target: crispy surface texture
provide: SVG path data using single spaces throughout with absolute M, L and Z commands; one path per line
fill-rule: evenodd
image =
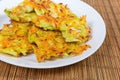
M 17 6 L 11 9 L 6 9 L 5 12 L 10 18 L 11 19 L 11 23 L 9 24 L 5 24 L 3 27 L 0 31 L 0 51 L 1 53 L 5 53 L 13 56 L 28 55 L 28 53 L 34 53 L 36 56 L 38 62 L 43 62 L 41 61 L 49 60 L 53 58 L 61 58 L 72 55 L 78 55 L 84 53 L 82 52 L 86 50 L 91 47 L 85 43 L 90 39 L 90 31 L 91 31 L 89 27 L 87 27 L 86 16 L 78 17 L 68 9 L 66 5 L 53 3 L 51 0 L 25 0 L 22 2 Z
M 80 42 L 65 42 L 65 40 L 62 36 L 61 32 L 57 31 L 47 31 L 39 28 L 34 25 L 33 25 L 29 23 L 23 23 L 13 22 L 10 24 L 5 24 L 0 32 L 0 52 L 8 54 L 14 56 L 18 57 L 19 56 L 22 54 L 23 55 L 28 55 L 26 54 L 34 52 L 37 58 L 38 62 L 40 62 L 46 60 L 51 60 L 49 59 L 54 58 L 65 57 L 71 55 L 78 55 L 80 54 L 87 49 L 91 47 L 90 46 L 85 44 L 81 44 Z
M 86 16 L 78 17 L 73 13 L 71 12 L 69 8 L 66 7 L 68 6 L 61 4 L 57 4 L 49 0 L 24 0 L 24 1 L 17 6 L 17 7 L 10 9 L 6 9 L 5 12 L 11 19 L 19 22 L 30 22 L 34 23 L 37 27 L 43 28 L 45 30 L 57 30 L 61 32 L 63 37 L 64 37 L 66 42 L 82 42 L 82 38 L 84 38 L 88 37 L 89 33 L 89 28 L 87 26 L 86 20 Z

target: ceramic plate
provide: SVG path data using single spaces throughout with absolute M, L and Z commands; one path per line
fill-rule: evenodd
M 90 26 L 92 30 L 92 39 L 86 43 L 91 45 L 91 48 L 87 50 L 81 55 L 72 57 L 68 57 L 60 59 L 58 59 L 51 61 L 47 61 L 39 63 L 36 60 L 36 58 L 34 54 L 30 55 L 17 58 L 0 54 L 0 60 L 5 62 L 11 64 L 23 67 L 32 68 L 54 68 L 70 65 L 78 62 L 83 60 L 87 58 L 93 54 L 99 49 L 103 42 L 105 38 L 106 32 L 105 24 L 102 18 L 98 12 L 93 8 L 87 4 L 79 0 L 53 0 L 54 2 L 59 3 L 67 4 L 67 5 L 73 13 L 74 13 L 79 16 L 86 15 L 87 17 L 88 26 Z M 0 0 L 0 26 L 1 28 L 3 24 L 9 23 L 9 18 L 5 15 L 4 10 L 6 8 L 11 8 L 15 6 L 20 2 L 23 0 Z

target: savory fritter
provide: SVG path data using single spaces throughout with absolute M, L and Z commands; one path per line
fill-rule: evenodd
M 64 57 L 70 55 L 76 55 L 80 54 L 87 49 L 91 47 L 90 46 L 85 44 L 82 44 L 78 42 L 65 42 L 64 38 L 63 38 L 61 33 L 58 31 L 47 31 L 40 29 L 37 27 L 34 26 L 30 28 L 28 35 L 29 42 L 32 44 L 34 51 L 34 52 L 36 55 L 38 62 L 44 61 L 44 60 L 53 58 Z
M 54 30 L 59 31 L 61 32 L 63 37 L 64 37 L 66 42 L 81 42 L 81 44 L 83 40 L 81 39 L 87 39 L 85 38 L 89 37 L 89 27 L 87 27 L 86 20 L 86 16 L 84 16 L 80 18 L 78 17 L 68 9 L 66 5 L 61 4 L 57 4 L 49 0 L 24 0 L 24 1 L 17 6 L 17 7 L 10 9 L 6 9 L 5 12 L 11 19 L 19 22 L 28 22 L 33 23 L 37 26 L 44 29 L 45 30 Z
M 20 56 L 21 54 L 24 55 L 28 55 L 26 54 L 34 52 L 37 58 L 38 62 L 45 61 L 43 60 L 54 58 L 63 57 L 71 55 L 78 55 L 80 54 L 88 48 L 90 47 L 90 46 L 80 42 L 65 42 L 65 40 L 62 36 L 62 33 L 59 31 L 47 31 L 39 28 L 32 24 L 28 23 L 22 23 L 14 22 L 14 20 L 11 24 L 7 24 L 3 26 L 2 30 L 0 32 L 0 52 L 12 55 L 13 56 Z M 87 39 L 84 41 L 83 41 L 84 43 Z
M 24 23 L 21 24 L 21 23 L 12 22 L 11 24 L 5 24 L 0 32 L 0 52 L 3 53 L 9 54 L 13 56 L 17 56 L 15 57 L 22 55 L 20 54 L 24 55 L 28 55 L 26 54 L 33 52 L 32 46 L 31 45 L 28 41 L 28 36 L 27 38 L 28 34 L 28 31 L 30 27 L 27 27 L 30 25 L 27 23 L 22 24 Z
M 49 60 L 53 58 L 64 57 L 71 55 L 78 55 L 80 54 L 87 49 L 91 47 L 84 42 L 88 41 L 90 38 L 90 29 L 87 25 L 86 18 L 86 16 L 78 17 L 67 8 L 67 6 L 62 4 L 63 3 L 57 4 L 55 3 L 50 0 L 25 0 L 18 5 L 18 6 L 11 9 L 6 9 L 5 12 L 10 18 L 12 22 L 10 23 L 12 24 L 5 24 L 1 30 L 0 31 L 0 52 L 3 53 L 9 54 L 13 56 L 28 55 L 26 54 L 35 52 L 33 53 L 36 55 L 38 62 L 44 61 L 45 60 Z

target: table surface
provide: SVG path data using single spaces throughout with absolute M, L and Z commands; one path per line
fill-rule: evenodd
M 83 1 L 94 7 L 103 17 L 106 24 L 107 32 L 106 40 L 105 41 L 101 48 L 95 54 L 88 58 L 76 64 L 65 67 L 54 69 L 31 69 L 14 66 L 0 61 L 0 80 L 120 80 L 120 40 L 119 42 L 120 38 L 120 0 L 85 0 Z

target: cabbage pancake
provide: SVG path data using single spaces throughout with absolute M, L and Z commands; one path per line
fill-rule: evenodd
M 30 25 L 26 23 L 22 24 L 24 23 L 21 24 L 21 23 L 12 22 L 11 24 L 5 24 L 2 29 L 1 31 L 0 29 L 0 51 L 1 53 L 5 53 L 10 55 L 18 57 L 19 56 L 22 54 L 23 55 L 27 55 L 29 53 L 33 52 L 32 46 L 31 45 L 28 41 L 28 36 L 27 38 L 28 34 L 28 31 L 30 27 L 27 27 Z
M 85 42 L 82 42 L 86 40 L 83 40 L 89 37 L 89 27 L 87 25 L 86 20 L 86 16 L 84 16 L 80 17 L 80 18 L 70 11 L 68 7 L 67 9 L 67 6 L 62 4 L 63 3 L 57 4 L 49 0 L 25 0 L 22 2 L 17 6 L 11 9 L 6 9 L 5 12 L 11 19 L 19 22 L 27 22 L 34 23 L 36 26 L 41 28 L 45 30 L 51 30 L 60 31 L 62 33 L 62 37 L 64 37 L 66 42 L 79 42 L 83 43 Z
M 90 46 L 85 44 L 82 44 L 78 42 L 65 42 L 64 38 L 63 38 L 61 33 L 58 31 L 47 31 L 34 26 L 30 28 L 28 35 L 29 42 L 32 44 L 34 52 L 36 55 L 38 62 L 45 61 L 43 60 L 48 60 L 54 58 L 63 57 L 71 55 L 78 55 L 80 54 L 87 49 L 91 47 Z

